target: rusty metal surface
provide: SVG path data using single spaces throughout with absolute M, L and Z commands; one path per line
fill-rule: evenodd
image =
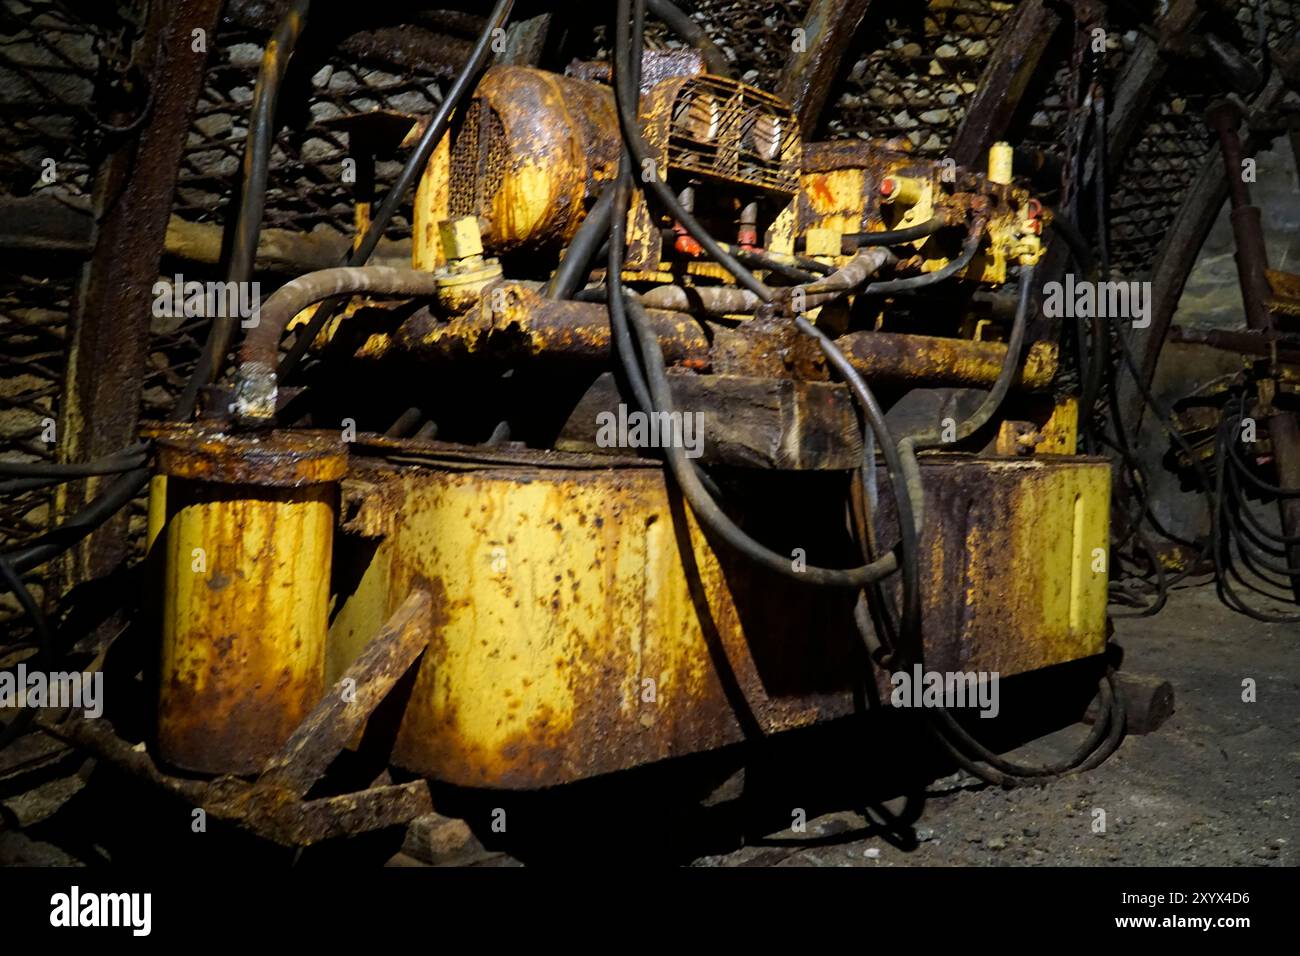
M 420 779 L 403 784 L 373 788 L 353 793 L 307 801 L 299 805 L 289 805 L 277 813 L 246 821 L 254 830 L 285 846 L 305 846 L 331 839 L 347 837 L 388 827 L 404 825 L 433 811 L 432 800 L 428 784 Z
M 337 493 L 332 485 L 316 484 L 302 488 L 234 486 L 172 477 L 167 480 L 167 522 L 163 535 L 165 566 L 162 584 L 162 646 L 158 711 L 158 751 L 167 764 L 203 773 L 253 773 L 279 749 L 318 702 L 324 689 L 324 655 L 328 624 L 329 562 Z
M 556 784 L 724 745 L 750 734 L 801 726 L 851 711 L 853 635 L 845 629 L 849 600 L 815 593 L 699 546 L 700 537 L 682 513 L 675 514 L 658 471 L 539 472 L 524 468 L 442 476 L 428 472 L 404 476 L 402 512 L 387 569 L 393 588 L 427 580 L 443 615 L 411 695 L 392 758 L 398 765 L 450 783 L 523 789 Z M 503 549 L 510 572 L 494 582 L 489 560 L 494 546 Z M 656 681 L 656 704 L 641 705 L 644 679 Z M 816 644 L 790 639 L 791 634 L 816 633 Z M 447 519 L 461 524 L 453 536 Z M 734 589 L 746 596 L 733 604 Z
M 395 514 L 339 617 L 385 615 L 406 587 L 425 587 L 433 594 L 437 624 L 407 706 L 394 757 L 399 765 L 441 781 L 475 787 L 532 788 L 550 786 L 814 723 L 855 711 L 855 691 L 883 679 L 865 663 L 852 619 L 853 596 L 811 590 L 710 546 L 657 468 L 538 468 L 524 452 L 513 465 L 448 461 L 448 471 L 428 452 L 420 469 L 354 456 L 353 474 L 364 479 L 362 504 Z M 938 516 L 922 551 L 927 593 L 926 660 L 935 669 L 987 669 L 1009 674 L 1099 652 L 1105 623 L 1092 619 L 1105 600 L 1088 602 L 1088 620 L 1075 632 L 1044 622 L 1045 609 L 1069 598 L 1071 574 L 1060 580 L 1074 533 L 1074 482 L 1084 469 L 1095 484 L 1110 479 L 1105 463 L 1063 458 L 1058 464 L 964 460 L 924 463 L 928 512 Z M 748 529 L 775 548 L 802 546 L 828 563 L 852 562 L 854 546 L 842 530 L 841 494 L 805 486 L 780 509 L 751 508 L 743 494 L 735 501 Z M 1033 518 L 1015 526 L 1005 516 L 1021 502 Z M 656 680 L 656 703 L 641 701 L 645 678 Z M 1105 492 L 1093 500 L 1104 539 Z M 1009 573 L 1019 582 L 1013 589 L 994 584 Z M 330 637 L 336 654 L 347 637 L 335 630 Z
M 860 466 L 863 454 L 861 429 L 848 387 L 837 384 L 776 378 L 718 375 L 675 375 L 671 383 L 675 408 L 698 416 L 699 463 L 790 471 L 851 470 Z M 601 451 L 602 415 L 607 422 L 627 421 L 627 404 L 611 372 L 601 375 L 574 408 L 554 444 L 559 451 Z
M 450 212 L 453 217 L 476 215 L 484 227 L 484 248 L 490 253 L 554 247 L 570 240 L 604 185 L 613 179 L 621 145 L 612 91 L 605 86 L 527 67 L 498 66 L 488 70 L 465 109 L 465 117 L 450 146 Z
M 192 480 L 237 485 L 293 488 L 339 480 L 346 470 L 347 450 L 336 433 L 296 431 L 279 431 L 240 436 L 196 427 L 163 427 L 157 431 L 156 446 L 159 470 L 168 476 Z
M 433 811 L 428 783 L 421 780 L 398 785 L 377 786 L 366 790 L 307 801 L 298 800 L 289 792 L 225 776 L 209 782 L 171 775 L 158 767 L 147 750 L 120 737 L 108 722 L 72 716 L 60 722 L 38 717 L 38 726 L 56 739 L 88 752 L 144 782 L 204 810 L 217 820 L 234 823 L 282 846 L 298 847 L 406 823 Z
M 94 254 L 84 267 L 72 323 L 64 406 L 61 411 L 59 452 L 61 461 L 72 462 L 110 455 L 133 441 L 139 416 L 154 285 L 158 275 L 180 160 L 207 58 L 190 49 L 194 30 L 215 31 L 221 0 L 180 0 L 173 4 L 151 6 L 151 19 L 137 47 L 136 64 L 153 88 L 148 118 L 136 132 L 124 137 L 97 176 L 94 191 Z M 127 555 L 127 519 L 122 515 L 74 551 L 66 572 L 71 583 L 106 574 Z M 75 513 L 94 495 L 99 482 L 91 481 L 60 494 L 57 509 L 63 514 Z M 119 114 L 113 121 L 127 127 L 136 117 Z
M 792 107 L 805 134 L 810 136 L 815 130 L 848 48 L 870 7 L 873 0 L 812 0 L 808 7 L 802 27 L 801 47 L 793 50 L 775 85 L 775 92 Z
M 426 647 L 434 621 L 428 592 L 417 590 L 406 599 L 335 686 L 299 726 L 279 752 L 267 762 L 257 784 L 288 791 L 301 799 L 325 771 L 329 764 L 361 727 L 380 702 Z
M 1101 458 L 983 459 L 944 455 L 921 457 L 925 518 L 921 542 L 922 628 L 926 665 L 929 669 L 998 672 L 1004 677 L 1103 652 L 1106 639 L 1106 571 L 1095 569 L 1096 549 L 1108 549 L 1110 462 Z M 883 541 L 897 535 L 891 502 L 883 499 L 878 527 Z
M 426 360 L 450 361 L 471 360 L 500 361 L 547 357 L 574 362 L 610 362 L 611 335 L 607 308 L 602 304 L 543 298 L 536 289 L 512 282 L 499 287 L 500 297 L 489 290 L 478 308 L 466 316 L 444 322 L 428 309 L 417 310 L 393 333 L 375 335 L 356 353 L 358 358 L 378 358 L 395 350 Z M 647 311 L 667 361 L 700 370 L 708 368 L 710 343 L 705 327 L 696 318 L 680 312 L 652 309 Z
M 926 385 L 990 386 L 996 379 L 1005 361 L 1007 348 L 1003 343 L 879 332 L 855 332 L 842 337 L 836 342 L 852 363 L 872 381 Z M 1035 342 L 1030 347 L 1015 382 L 1022 389 L 1041 390 L 1050 385 L 1056 374 L 1058 354 L 1056 344 L 1049 342 Z

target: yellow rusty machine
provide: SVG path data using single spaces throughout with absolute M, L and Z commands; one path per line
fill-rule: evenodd
M 417 777 L 465 787 L 522 790 L 551 787 L 846 716 L 862 708 L 863 687 L 888 690 L 891 668 L 1017 674 L 1101 655 L 1105 647 L 1110 468 L 1076 453 L 1077 404 L 1056 390 L 1058 343 L 1033 323 L 1028 292 L 1048 213 L 1013 180 L 1010 147 L 994 146 L 986 172 L 918 159 L 893 142 L 804 143 L 790 108 L 762 90 L 704 73 L 698 55 L 648 53 L 625 87 L 602 66 L 577 64 L 564 76 L 524 67 L 493 67 L 483 77 L 424 168 L 413 208 L 413 268 L 340 267 L 293 280 L 268 299 L 241 346 L 233 389 L 210 389 L 197 424 L 158 426 L 150 533 L 164 598 L 157 753 L 168 766 L 209 774 L 252 774 L 296 741 L 312 712 L 364 707 L 368 733 L 391 742 L 391 765 Z M 285 330 L 311 329 L 313 364 L 295 385 L 276 365 Z M 1020 778 L 939 717 L 950 750 L 1006 781 Z M 390 686 L 411 669 L 382 708 L 364 678 L 387 668 Z M 316 334 L 312 314 L 328 299 L 346 302 Z

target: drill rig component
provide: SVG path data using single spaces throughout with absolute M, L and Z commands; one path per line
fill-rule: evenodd
M 273 422 L 278 408 L 278 381 L 277 364 L 280 338 L 294 317 L 313 304 L 347 294 L 368 293 L 382 295 L 436 295 L 446 276 L 417 270 L 377 267 L 343 267 L 315 272 L 289 282 L 274 293 L 262 307 L 258 321 L 241 344 L 235 403 L 236 414 L 242 421 L 265 424 Z
M 449 217 L 474 216 L 481 221 L 486 249 L 493 254 L 549 248 L 555 250 L 572 239 L 588 209 L 597 201 L 603 183 L 612 179 L 618 156 L 617 120 L 611 91 L 606 87 L 527 67 L 501 66 L 488 70 L 468 104 L 458 134 L 451 142 L 448 161 Z
M 415 311 L 396 331 L 371 335 L 355 354 L 358 360 L 381 361 L 401 355 L 431 362 L 476 361 L 506 365 L 517 361 L 546 360 L 559 366 L 611 362 L 609 314 L 603 305 L 577 301 L 547 300 L 523 283 L 502 284 L 502 309 L 481 307 L 445 322 L 430 307 Z M 992 385 L 1006 361 L 1006 343 L 876 331 L 852 331 L 835 341 L 862 374 L 890 385 L 984 387 Z M 732 287 L 690 287 L 658 286 L 641 296 L 668 363 L 706 373 L 714 367 L 717 344 L 712 332 L 693 313 L 751 304 L 752 293 Z M 1059 349 L 1055 342 L 1039 341 L 1029 345 L 1015 381 L 1017 388 L 1041 392 L 1053 382 L 1058 368 Z M 674 308 L 683 303 L 695 306 L 690 313 Z
M 320 298 L 366 292 L 422 299 L 388 315 L 371 308 L 357 358 L 492 364 L 538 378 L 575 366 L 573 388 L 537 389 L 532 431 L 550 447 L 601 445 L 604 456 L 499 445 L 474 447 L 364 435 L 351 447 L 335 550 L 344 575 L 325 651 L 328 676 L 342 675 L 368 637 L 412 590 L 429 593 L 430 647 L 408 699 L 370 728 L 395 735 L 395 764 L 450 785 L 510 788 L 549 787 L 853 713 L 865 676 L 855 604 L 863 587 L 903 596 L 900 633 L 928 667 L 1015 673 L 1100 654 L 1105 642 L 1106 576 L 1093 557 L 1106 551 L 1109 469 L 1102 461 L 1025 453 L 1071 450 L 1072 439 L 1048 435 L 1041 398 L 1002 410 L 1009 388 L 1043 389 L 1056 372 L 1054 344 L 1023 340 L 1042 213 L 995 150 L 990 176 L 924 161 L 876 144 L 803 145 L 790 108 L 762 91 L 700 72 L 699 57 L 630 59 L 626 29 L 616 36 L 615 91 L 592 80 L 515 67 L 490 70 L 457 125 L 434 148 L 415 203 L 414 271 L 340 270 L 305 277 L 271 298 L 242 352 L 236 406 L 240 426 L 266 427 L 279 405 L 274 360 L 288 322 Z M 907 454 L 892 438 L 871 383 L 984 385 L 992 392 L 957 437 L 991 426 L 1015 458 Z M 646 416 L 658 423 L 700 413 L 709 432 L 709 453 L 661 442 L 672 472 L 590 437 L 596 415 L 633 403 L 611 389 L 616 361 Z M 1008 317 L 984 312 L 971 287 L 1004 285 L 1010 265 L 1021 265 L 1019 306 L 1004 345 L 995 341 Z M 874 509 L 878 453 L 893 494 L 850 533 L 844 523 L 846 490 L 859 479 Z M 607 208 L 609 243 L 601 289 L 577 290 L 591 273 Z M 381 431 L 407 405 L 447 422 L 414 395 L 373 410 Z M 545 295 L 545 277 L 569 245 L 549 293 L 608 294 L 608 306 Z M 165 534 L 171 567 L 179 564 L 186 526 L 173 519 Z M 257 485 L 229 490 L 228 511 L 267 496 Z M 995 767 L 999 759 L 953 733 L 968 754 Z M 256 515 L 237 537 L 256 543 L 267 520 Z M 294 489 L 331 499 L 334 479 Z M 169 515 L 188 489 L 168 479 Z M 850 402 L 855 398 L 871 428 L 865 441 Z M 221 616 L 188 594 L 194 616 Z M 909 320 L 936 335 L 899 334 Z M 803 627 L 818 635 L 812 643 L 788 639 Z M 705 473 L 696 459 L 729 466 Z M 225 667 L 216 656 L 193 669 Z
M 366 554 L 359 581 L 344 600 L 331 628 L 329 675 L 338 676 L 415 580 L 433 586 L 435 632 L 403 718 L 395 760 L 412 771 L 458 785 L 526 789 L 553 786 L 854 713 L 860 639 L 852 620 L 854 594 L 822 591 L 756 567 L 726 548 L 711 543 L 654 462 L 521 450 L 440 450 L 407 442 L 362 439 L 356 445 L 343 508 L 363 537 L 343 536 L 344 555 Z M 1109 468 L 1104 462 L 1077 458 L 1007 461 L 922 458 L 928 523 L 920 547 L 926 667 L 1013 674 L 1101 653 L 1105 642 L 1106 575 L 1092 570 L 1094 550 L 1107 546 Z M 835 496 L 792 493 L 780 510 L 760 515 L 768 535 L 820 551 L 851 553 L 852 543 L 809 538 L 809 529 L 834 529 Z M 882 513 L 881 540 L 893 533 L 889 511 Z
M 339 480 L 346 470 L 346 452 L 337 440 L 296 431 L 246 438 L 179 430 L 157 439 L 159 469 L 166 478 L 166 504 L 163 639 L 158 726 L 159 753 L 165 761 L 188 770 L 212 773 L 251 773 L 282 745 L 323 694 L 332 551 Z

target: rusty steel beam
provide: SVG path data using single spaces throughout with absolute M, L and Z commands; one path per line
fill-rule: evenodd
M 394 826 L 402 826 L 433 812 L 432 798 L 428 783 L 422 779 L 403 784 L 385 786 L 288 805 L 263 820 L 247 821 L 247 825 L 272 841 L 286 847 L 301 847 L 331 839 L 346 837 Z
M 149 22 L 137 48 L 137 63 L 151 84 L 152 99 L 148 117 L 135 132 L 128 133 L 95 178 L 93 255 L 83 268 L 73 316 L 58 443 L 60 461 L 73 462 L 100 457 L 118 451 L 135 439 L 150 329 L 151 306 L 174 196 L 177 172 L 206 65 L 206 54 L 193 50 L 194 30 L 214 38 L 222 0 L 180 0 L 166 4 L 151 4 Z M 125 513 L 73 551 L 63 572 L 73 583 L 106 574 L 127 555 Z M 79 496 L 75 485 L 65 486 L 57 501 L 60 514 L 71 514 L 93 495 L 99 481 L 90 479 Z M 113 121 L 128 125 L 133 118 L 121 116 Z
M 1294 340 L 1282 339 L 1275 335 L 1265 335 L 1252 332 L 1237 332 L 1219 329 L 1190 329 L 1172 326 L 1169 341 L 1183 344 L 1204 345 L 1218 350 L 1262 358 L 1270 358 L 1276 355 L 1277 361 L 1282 364 L 1300 365 L 1300 353 Z
M 1111 100 L 1111 106 L 1107 119 L 1107 175 L 1114 175 L 1120 170 L 1128 148 L 1140 130 L 1153 93 L 1163 80 L 1168 70 L 1167 45 L 1191 31 L 1204 15 L 1197 0 L 1175 0 L 1155 25 L 1155 37 L 1139 33 L 1133 50 L 1126 59 Z M 1094 175 L 1091 156 L 1085 167 L 1085 185 Z
M 996 380 L 1006 359 L 1007 346 L 1003 343 L 871 331 L 850 333 L 836 340 L 837 345 L 853 365 L 871 381 L 929 386 L 991 387 Z M 1045 389 L 1054 378 L 1057 366 L 1057 347 L 1048 341 L 1037 341 L 1030 346 L 1015 380 L 1015 386 L 1029 390 Z
M 475 39 L 482 29 L 484 17 L 460 11 L 429 11 L 426 22 L 376 22 L 377 19 L 398 20 L 413 18 L 421 11 L 421 4 L 409 4 L 408 12 L 395 11 L 392 5 L 385 4 L 351 11 L 349 17 L 338 17 L 317 21 L 307 42 L 329 48 L 336 48 L 351 58 L 401 70 L 419 71 L 439 79 L 452 79 L 467 61 Z M 225 15 L 239 25 L 269 33 L 274 29 L 285 6 L 284 0 L 229 0 Z
M 392 334 L 372 337 L 357 353 L 357 358 L 378 358 L 401 351 L 429 361 L 479 361 L 500 362 L 543 357 L 572 362 L 606 362 L 612 358 L 609 318 L 605 304 L 545 299 L 534 291 L 514 283 L 503 286 L 505 306 L 500 312 L 484 307 L 447 322 L 428 308 L 416 311 Z M 648 308 L 649 320 L 659 338 L 668 363 L 707 369 L 711 350 L 708 330 L 690 314 Z
M 1243 175 L 1244 148 L 1238 130 L 1242 115 L 1237 108 L 1221 101 L 1210 109 L 1206 120 L 1218 136 L 1231 205 L 1231 221 L 1236 247 L 1236 260 L 1247 326 L 1251 332 L 1268 335 L 1274 328 L 1270 307 L 1272 292 L 1268 278 L 1267 250 L 1260 209 L 1251 202 L 1250 192 Z M 1295 413 L 1275 408 L 1267 421 L 1278 481 L 1283 487 L 1300 489 L 1300 424 Z M 1281 497 L 1278 504 L 1283 531 L 1290 538 L 1300 537 L 1300 498 Z M 1300 543 L 1286 548 L 1287 566 L 1300 566 Z M 1300 600 L 1300 574 L 1291 578 L 1296 597 Z
M 815 131 L 848 47 L 870 8 L 872 0 L 812 0 L 802 25 L 803 35 L 789 57 L 776 85 L 777 94 L 793 108 L 805 136 L 811 136 Z
M 965 115 L 954 138 L 950 153 L 959 165 L 972 167 L 980 161 L 990 146 L 1006 134 L 1029 85 L 1038 70 L 1040 61 L 1062 21 L 1061 16 L 1050 8 L 1044 0 L 1024 0 L 1002 31 L 997 48 L 987 64 L 977 90 L 967 105 Z
M 269 760 L 254 783 L 227 775 L 208 782 L 177 777 L 160 770 L 148 752 L 119 737 L 107 722 L 72 716 L 61 722 L 38 718 L 38 727 L 57 738 L 97 755 L 149 784 L 203 808 L 217 819 L 235 823 L 283 846 L 299 846 L 405 823 L 432 811 L 431 795 L 426 781 L 376 786 L 360 791 L 307 801 L 303 798 L 428 645 L 432 632 L 432 601 L 427 591 L 415 589 L 380 630 L 332 690 L 299 725 L 279 752 Z
M 1200 251 L 1228 197 L 1228 182 L 1225 174 L 1221 149 L 1217 145 L 1212 147 L 1169 228 L 1151 276 L 1153 295 L 1151 320 L 1148 327 L 1131 331 L 1130 341 L 1143 375 L 1143 385 L 1149 387 L 1154 377 L 1160 354 L 1182 294 Z M 1288 89 L 1276 70 L 1269 82 L 1252 103 L 1252 113 L 1269 113 Z M 1118 382 L 1121 407 L 1139 409 L 1130 428 L 1139 427 L 1145 407 L 1140 398 L 1140 389 L 1127 374 Z M 1243 153 L 1249 155 L 1266 146 L 1272 137 L 1251 130 L 1242 143 Z

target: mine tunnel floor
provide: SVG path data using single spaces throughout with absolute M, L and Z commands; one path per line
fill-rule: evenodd
M 884 839 L 871 837 L 799 850 L 757 846 L 697 861 L 702 865 L 737 866 L 1097 865 L 1102 866 L 1295 866 L 1300 858 L 1300 680 L 1295 671 L 1300 625 L 1261 624 L 1224 608 L 1210 585 L 1174 591 L 1166 608 L 1153 618 L 1115 620 L 1117 640 L 1125 650 L 1124 668 L 1166 679 L 1175 686 L 1176 712 L 1154 734 L 1127 737 L 1119 751 L 1094 771 L 1037 788 L 1011 790 L 966 786 L 953 777 L 930 786 L 924 816 L 915 824 L 916 848 L 903 851 Z M 838 813 L 809 821 L 808 835 L 826 837 L 861 829 L 864 820 L 857 813 Z M 1243 703 L 1243 680 L 1255 680 L 1256 703 Z M 1055 750 L 1046 739 L 1026 748 L 1025 755 Z M 1097 809 L 1105 811 L 1105 832 L 1093 832 Z
M 1112 759 L 1089 773 L 1034 788 L 1002 791 L 956 773 L 926 786 L 920 816 L 906 828 L 906 837 L 886 836 L 857 811 L 809 809 L 804 833 L 766 828 L 741 836 L 725 832 L 726 813 L 682 824 L 680 844 L 664 855 L 665 829 L 651 837 L 636 831 L 591 839 L 612 861 L 693 863 L 702 866 L 1154 865 L 1294 866 L 1300 859 L 1300 680 L 1294 669 L 1300 625 L 1264 625 L 1224 609 L 1209 586 L 1175 591 L 1165 611 L 1153 618 L 1116 620 L 1116 638 L 1125 651 L 1124 669 L 1168 680 L 1176 691 L 1176 712 L 1158 731 L 1145 736 L 1129 736 Z M 296 854 L 219 827 L 194 835 L 189 824 L 191 811 L 36 734 L 23 738 L 0 757 L 0 864 L 68 865 L 150 861 L 308 863 L 314 860 L 351 863 L 516 865 L 521 862 L 577 863 L 584 851 L 566 852 L 564 841 L 525 853 L 482 844 L 461 821 L 437 818 L 433 826 L 345 841 Z M 1014 756 L 1047 759 L 1083 733 L 1078 726 L 1033 742 Z M 1243 702 L 1243 680 L 1255 682 L 1256 702 Z M 555 829 L 571 835 L 582 831 L 571 818 Z M 790 818 L 784 802 L 773 819 Z M 834 760 L 852 759 L 841 747 Z

